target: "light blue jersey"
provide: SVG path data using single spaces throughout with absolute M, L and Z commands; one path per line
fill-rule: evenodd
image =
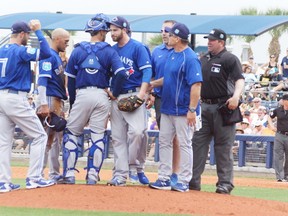
M 172 51 L 167 58 L 167 61 L 164 68 L 164 80 L 161 103 L 161 113 L 169 115 L 174 115 L 178 116 L 182 115 L 186 115 L 188 111 L 190 100 L 190 91 L 193 84 L 198 82 L 202 82 L 201 64 L 194 51 L 190 48 L 186 48 L 184 51 L 178 52 Z
M 153 50 L 152 55 L 151 61 L 152 63 L 152 69 L 153 75 L 152 75 L 155 79 L 156 80 L 162 77 L 163 77 L 164 70 L 165 64 L 167 60 L 168 55 L 173 51 L 173 48 L 169 49 L 168 50 L 165 44 L 162 44 L 158 46 Z M 154 92 L 160 97 L 161 97 L 162 91 L 162 87 L 157 87 L 159 88 L 154 88 Z

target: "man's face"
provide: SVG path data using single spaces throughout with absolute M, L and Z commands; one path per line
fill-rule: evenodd
M 111 37 L 114 42 L 119 42 L 123 37 L 123 29 L 120 28 L 116 26 L 111 24 L 110 27 Z
M 30 35 L 30 33 L 21 32 L 22 35 L 23 33 L 21 43 L 23 46 L 26 46 L 28 42 Z
M 212 53 L 213 54 L 217 54 L 221 51 L 224 46 L 224 41 L 220 40 L 218 40 L 208 39 L 208 51 Z
M 169 39 L 169 32 L 173 25 L 173 23 L 169 22 L 165 23 L 163 23 L 161 30 L 161 34 L 163 43 L 167 45 L 168 45 Z
M 62 36 L 57 38 L 58 47 L 57 45 L 57 47 L 59 52 L 65 52 L 65 51 L 69 44 L 70 36 L 68 35 L 66 36 Z

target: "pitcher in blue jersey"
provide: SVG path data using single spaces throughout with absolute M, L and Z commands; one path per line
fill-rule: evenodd
M 58 28 L 53 30 L 51 34 L 52 43 L 51 44 L 51 53 L 52 55 L 49 59 L 41 60 L 39 66 L 39 71 L 38 88 L 39 96 L 37 102 L 38 110 L 48 110 L 49 113 L 53 112 L 59 116 L 62 115 L 63 108 L 64 104 L 64 100 L 67 100 L 64 71 L 65 67 L 58 52 L 65 52 L 69 42 L 70 37 L 70 33 L 64 29 Z M 54 138 L 57 132 L 51 127 L 45 125 L 45 129 L 48 136 L 48 140 L 45 153 L 45 157 L 43 171 L 48 161 L 49 163 L 49 178 L 57 182 L 61 178 L 60 171 L 60 164 L 58 159 L 60 152 L 60 143 L 52 141 L 54 140 L 56 141 L 61 140 L 62 134 L 63 133 L 57 134 L 57 138 Z
M 14 23 L 11 29 L 12 32 L 9 44 L 3 45 L 0 49 L 0 68 L 1 72 L 0 81 L 0 120 L 1 124 L 0 139 L 0 192 L 7 192 L 19 189 L 20 185 L 11 183 L 11 171 L 10 164 L 13 135 L 16 125 L 33 140 L 30 146 L 30 159 L 28 172 L 26 180 L 26 189 L 51 186 L 55 182 L 42 179 L 41 173 L 43 165 L 45 148 L 47 140 L 47 136 L 41 123 L 35 112 L 35 110 L 31 108 L 27 99 L 27 94 L 30 90 L 32 77 L 30 65 L 31 61 L 36 61 L 49 58 L 51 54 L 49 46 L 44 36 L 41 31 L 41 23 L 37 20 L 31 20 L 28 24 L 22 21 Z M 34 31 L 40 43 L 40 49 L 26 47 L 29 36 L 31 31 Z M 48 112 L 42 111 L 39 115 L 47 116 Z
M 109 30 L 107 23 L 109 19 L 105 14 L 97 14 L 88 21 L 84 31 L 90 33 L 91 37 L 90 42 L 82 42 L 76 45 L 68 61 L 67 70 L 65 73 L 68 77 L 68 87 L 71 109 L 63 139 L 63 183 L 70 184 L 75 184 L 75 167 L 78 157 L 78 138 L 83 132 L 84 128 L 88 122 L 90 128 L 92 144 L 88 150 L 86 184 L 90 185 L 96 185 L 99 178 L 99 174 L 104 158 L 104 134 L 111 104 L 109 98 L 108 92 L 109 82 L 112 74 L 115 76 L 116 82 L 115 88 L 111 97 L 117 97 L 122 89 L 121 87 L 126 78 L 126 71 L 121 62 L 118 54 L 109 44 L 105 42 L 106 35 Z
M 199 130 L 197 119 L 197 115 L 200 115 L 200 107 L 199 103 L 202 81 L 201 64 L 196 54 L 188 45 L 189 30 L 187 26 L 181 23 L 175 23 L 172 27 L 169 34 L 169 45 L 175 49 L 168 55 L 164 70 L 163 78 L 150 82 L 155 87 L 163 85 L 161 103 L 161 127 L 159 135 L 159 152 L 160 162 L 158 170 L 158 177 L 157 181 L 149 185 L 151 188 L 163 190 L 173 190 L 181 192 L 185 192 L 189 191 L 189 183 L 192 177 L 193 156 L 191 139 L 195 130 Z M 178 181 L 172 185 L 170 177 L 172 173 L 172 141 L 176 135 L 180 146 L 180 167 L 178 175 Z
M 138 177 L 140 183 L 146 185 L 150 183 L 144 172 L 144 166 L 146 155 L 146 148 L 141 148 L 146 146 L 147 142 L 147 136 L 146 132 L 147 128 L 147 114 L 146 107 L 143 105 L 136 110 L 130 113 L 127 113 L 119 110 L 117 104 L 117 99 L 112 101 L 111 112 L 111 123 L 112 141 L 114 152 L 114 167 L 112 180 L 108 182 L 108 185 L 115 186 L 121 186 L 126 185 L 126 182 L 129 171 Z M 123 84 L 123 88 L 118 98 L 119 99 L 133 95 L 137 95 L 140 99 L 145 99 L 152 73 L 151 65 L 150 54 L 145 45 L 131 38 L 131 30 L 128 22 L 124 17 L 116 16 L 109 22 L 112 40 L 118 43 L 113 46 L 119 55 L 122 62 L 128 73 L 128 77 Z M 111 87 L 113 93 L 117 83 L 113 77 Z

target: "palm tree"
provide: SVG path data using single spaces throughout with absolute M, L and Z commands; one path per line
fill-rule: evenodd
M 288 24 L 284 24 L 274 28 L 269 31 L 270 36 L 271 34 L 272 39 L 269 44 L 268 49 L 269 56 L 270 55 L 274 54 L 278 61 L 279 56 L 281 52 L 281 49 L 279 41 L 280 36 L 284 33 L 287 32 L 288 26 Z M 248 8 L 246 9 L 241 9 L 240 14 L 243 15 L 264 15 L 268 16 L 271 15 L 275 16 L 284 15 L 288 15 L 288 11 L 277 8 L 275 9 L 270 9 L 265 12 L 260 12 L 255 8 Z M 241 36 L 241 37 L 245 42 L 250 43 L 255 40 L 255 36 Z M 254 54 L 250 47 L 248 51 L 249 55 L 250 55 Z

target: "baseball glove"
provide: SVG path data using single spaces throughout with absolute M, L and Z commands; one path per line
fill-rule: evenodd
M 118 106 L 119 110 L 126 112 L 132 112 L 142 105 L 144 102 L 145 101 L 141 99 L 135 95 L 125 98 L 123 98 L 118 101 Z

